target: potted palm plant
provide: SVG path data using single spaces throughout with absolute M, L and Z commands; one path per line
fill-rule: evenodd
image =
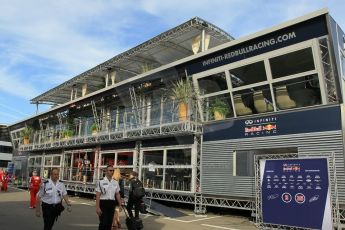
M 33 128 L 31 126 L 27 126 L 22 130 L 21 131 L 21 136 L 23 139 L 23 144 L 25 145 L 29 144 L 29 139 L 31 135 L 33 132 Z
M 195 93 L 194 94 L 194 89 L 192 83 L 187 79 L 185 80 L 181 79 L 174 83 L 173 84 L 173 85 L 171 93 L 171 97 L 179 102 L 178 109 L 179 107 L 179 120 L 181 121 L 185 121 L 187 120 L 188 110 L 188 103 L 190 98 L 194 97 Z
M 74 133 L 73 131 L 69 129 L 65 129 L 64 131 L 63 129 L 63 135 L 64 139 L 68 139 L 72 137 Z
M 225 119 L 226 115 L 229 113 L 229 109 L 226 103 L 222 100 L 218 98 L 214 100 L 210 107 L 210 111 L 213 115 L 215 120 L 221 120 Z
M 98 129 L 97 128 L 97 124 L 95 123 L 93 123 L 90 128 L 91 130 L 92 135 L 97 135 Z

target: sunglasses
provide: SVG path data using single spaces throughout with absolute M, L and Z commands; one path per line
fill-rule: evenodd
M 109 172 L 113 172 L 115 170 L 108 170 Z

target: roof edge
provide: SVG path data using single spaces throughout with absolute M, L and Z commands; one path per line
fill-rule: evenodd
M 129 57 L 134 54 L 135 54 L 148 47 L 154 43 L 159 42 L 164 39 L 166 35 L 173 32 L 178 29 L 188 28 L 197 25 L 210 28 L 215 31 L 221 34 L 228 39 L 235 39 L 226 32 L 220 28 L 211 23 L 210 23 L 205 20 L 198 17 L 195 17 L 185 22 L 166 31 L 161 33 L 146 41 L 126 51 L 121 53 L 94 67 L 68 80 L 45 92 L 30 100 L 31 104 L 39 103 L 42 98 L 59 89 L 65 86 L 72 85 L 82 78 L 90 75 L 96 72 L 109 69 L 111 65 L 121 60 Z

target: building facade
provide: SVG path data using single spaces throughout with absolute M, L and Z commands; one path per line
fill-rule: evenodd
M 344 33 L 326 10 L 321 10 L 239 39 L 235 40 L 217 27 L 200 19 L 194 19 L 170 30 L 96 67 L 33 99 L 33 103 L 52 103 L 57 105 L 48 111 L 10 126 L 12 142 L 18 151 L 28 158 L 27 173 L 37 168 L 43 177 L 48 177 L 51 167 L 60 167 L 62 176 L 70 190 L 93 193 L 95 184 L 102 176 L 102 170 L 108 163 L 117 166 L 125 173 L 131 170 L 137 170 L 152 198 L 195 204 L 195 212 L 203 212 L 207 206 L 212 206 L 254 210 L 256 193 L 255 178 L 255 155 L 279 155 L 283 158 L 321 156 L 332 156 L 335 162 L 340 210 L 345 210 L 345 194 L 343 105 L 344 97 Z M 33 129 L 26 142 L 20 134 L 24 127 Z
M 6 169 L 7 167 L 8 162 L 11 162 L 12 160 L 12 145 L 9 133 L 8 127 L 5 125 L 0 125 L 0 168 Z

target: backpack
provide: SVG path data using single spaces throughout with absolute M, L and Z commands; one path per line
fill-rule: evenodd
M 141 181 L 139 180 L 135 180 L 131 183 L 132 187 L 132 194 L 135 199 L 140 199 L 144 197 L 145 195 L 145 190 Z

